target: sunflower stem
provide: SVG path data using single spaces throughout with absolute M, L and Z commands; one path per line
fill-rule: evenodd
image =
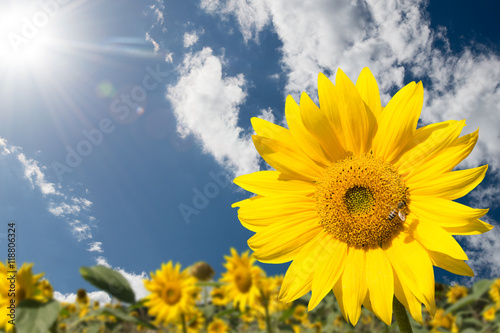
M 266 324 L 267 329 L 267 333 L 273 333 L 271 325 L 271 322 L 268 307 L 268 301 L 266 301 L 265 306 Z
M 181 317 L 182 325 L 182 329 L 183 333 L 187 333 L 187 330 L 185 318 L 184 314 L 182 312 Z
M 393 307 L 396 320 L 397 323 L 401 333 L 413 333 L 407 312 L 405 308 L 399 301 L 396 297 L 394 297 L 393 302 Z

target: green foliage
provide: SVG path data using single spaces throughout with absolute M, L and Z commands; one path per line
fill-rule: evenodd
M 54 300 L 50 300 L 44 303 L 29 299 L 27 299 L 20 302 L 17 307 L 17 315 L 16 328 L 18 333 L 45 333 L 49 331 L 58 316 L 60 308 L 60 303 Z

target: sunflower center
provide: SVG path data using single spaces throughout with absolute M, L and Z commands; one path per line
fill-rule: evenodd
M 252 278 L 251 274 L 249 270 L 242 267 L 238 267 L 240 268 L 237 268 L 234 274 L 234 280 L 236 284 L 237 287 L 241 293 L 247 293 L 250 289 L 252 285 Z
M 325 171 L 322 177 L 316 184 L 315 199 L 320 222 L 326 230 L 336 238 L 347 243 L 352 246 L 380 246 L 385 242 L 391 239 L 401 228 L 408 210 L 409 198 L 409 192 L 403 180 L 392 165 L 370 154 L 363 154 L 350 157 L 332 164 Z
M 164 289 L 162 297 L 166 303 L 170 305 L 174 305 L 178 303 L 181 297 L 181 291 L 179 287 L 174 285 L 169 285 Z
M 373 196 L 369 188 L 362 187 L 358 186 L 350 187 L 346 192 L 344 196 L 344 203 L 350 213 L 355 214 L 361 214 L 369 212 L 373 205 Z

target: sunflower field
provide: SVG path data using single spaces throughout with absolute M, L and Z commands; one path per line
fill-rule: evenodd
M 78 289 L 74 303 L 61 303 L 53 298 L 53 286 L 40 274 L 34 274 L 32 270 L 33 264 L 25 264 L 17 271 L 14 321 L 9 315 L 8 277 L 6 265 L 0 264 L 0 279 L 2 286 L 0 297 L 1 313 L 0 327 L 3 332 L 51 333 L 76 332 L 192 332 L 346 332 L 400 332 L 394 320 L 390 327 L 363 307 L 359 322 L 354 326 L 346 322 L 332 292 L 310 312 L 307 307 L 310 299 L 309 293 L 292 302 L 286 303 L 279 300 L 280 289 L 284 276 L 268 276 L 255 262 L 254 257 L 247 252 L 240 255 L 232 248 L 230 256 L 226 256 L 225 270 L 218 281 L 213 280 L 215 273 L 207 263 L 199 262 L 183 270 L 179 264 L 165 263 L 143 283 L 150 294 L 142 299 L 137 299 L 127 280 L 118 272 L 104 266 L 82 267 L 79 272 L 85 280 L 95 287 L 108 293 L 112 298 L 112 302 L 107 304 L 91 301 L 85 289 Z M 436 312 L 433 318 L 424 308 L 422 326 L 410 318 L 414 332 L 498 332 L 500 320 L 498 313 L 500 306 L 500 280 L 479 280 L 470 288 L 460 285 L 436 284 Z

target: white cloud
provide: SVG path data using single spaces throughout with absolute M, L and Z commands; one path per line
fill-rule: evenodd
M 78 241 L 93 238 L 91 228 L 88 224 L 80 222 L 83 220 L 87 220 L 91 222 L 95 222 L 95 217 L 91 216 L 89 213 L 92 202 L 83 196 L 68 195 L 75 190 L 72 188 L 64 188 L 59 184 L 52 183 L 46 180 L 46 176 L 44 172 L 47 168 L 34 159 L 26 156 L 21 147 L 8 144 L 6 139 L 0 137 L 0 148 L 2 151 L 0 158 L 4 158 L 14 165 L 14 168 L 19 168 L 22 172 L 24 179 L 28 180 L 32 189 L 38 189 L 47 203 L 47 210 L 55 216 L 64 219 L 71 228 L 71 231 Z
M 88 251 L 91 252 L 96 252 L 100 253 L 104 252 L 101 247 L 102 246 L 102 242 L 98 242 L 97 241 L 89 243 L 89 246 Z
M 55 188 L 53 183 L 48 182 L 45 180 L 45 176 L 39 166 L 38 162 L 32 159 L 28 158 L 22 153 L 18 153 L 17 158 L 21 163 L 24 169 L 24 174 L 25 178 L 29 180 L 32 187 L 37 187 L 44 196 L 49 194 L 56 195 L 62 195 Z M 5 150 L 9 151 L 5 143 L 3 146 Z
M 159 51 L 160 47 L 158 43 L 150 36 L 149 32 L 146 32 L 145 39 L 153 44 L 154 48 L 154 52 L 157 53 Z
M 52 214 L 59 217 L 59 216 L 72 215 L 77 214 L 82 210 L 81 206 L 76 204 L 72 205 L 68 204 L 64 202 L 58 203 L 51 202 L 49 206 L 48 211 Z
M 275 121 L 275 117 L 273 113 L 271 108 L 266 108 L 268 109 L 262 109 L 258 115 L 257 116 L 257 117 L 268 121 L 274 123 Z
M 91 230 L 89 225 L 81 223 L 77 220 L 71 224 L 73 226 L 72 231 L 73 235 L 77 238 L 78 241 L 80 241 L 93 238 Z
M 240 30 L 243 35 L 244 40 L 247 41 L 253 38 L 258 42 L 258 33 L 269 23 L 268 6 L 266 0 L 256 0 L 252 1 L 242 0 L 229 0 L 225 1 L 213 0 L 201 0 L 200 5 L 202 9 L 211 14 L 220 14 L 226 20 L 229 14 L 235 13 L 236 18 L 240 27 Z
M 265 1 L 261 0 L 201 0 L 200 8 L 225 20 L 231 15 L 235 16 L 245 40 L 256 37 L 269 21 L 282 43 L 282 63 L 287 75 L 286 92 L 297 98 L 300 92 L 305 91 L 315 98 L 318 72 L 334 73 L 339 66 L 354 82 L 363 67 L 370 67 L 378 81 L 384 103 L 388 103 L 390 90 L 405 85 L 404 78 L 407 73 L 431 83 L 425 86 L 426 102 L 422 114 L 422 120 L 427 123 L 452 119 L 467 119 L 467 132 L 480 128 L 479 142 L 475 150 L 461 167 L 476 166 L 486 160 L 496 170 L 500 164 L 500 147 L 497 143 L 500 132 L 500 89 L 496 86 L 500 80 L 500 58 L 483 46 L 480 52 L 465 48 L 458 54 L 451 52 L 444 27 L 433 31 L 430 24 L 430 17 L 424 8 L 429 3 L 423 0 L 387 1 L 368 0 L 364 1 L 332 0 L 312 1 L 288 0 Z M 443 45 L 439 49 L 435 47 L 436 43 Z
M 92 205 L 92 202 L 85 198 L 81 197 L 72 197 L 71 200 L 74 203 L 83 207 L 87 209 Z
M 143 280 L 145 279 L 149 279 L 148 273 L 144 272 L 138 274 L 126 272 L 126 271 L 120 268 L 116 269 L 116 270 L 122 274 L 126 279 L 129 283 L 136 297 L 136 300 L 139 300 L 145 297 L 149 294 L 149 292 L 144 286 Z
M 201 141 L 204 151 L 213 155 L 220 164 L 225 166 L 237 175 L 252 172 L 258 170 L 258 157 L 249 137 L 243 134 L 243 129 L 238 126 L 239 105 L 243 103 L 246 97 L 245 86 L 246 82 L 242 74 L 230 77 L 223 74 L 223 64 L 225 60 L 221 57 L 214 56 L 211 48 L 206 47 L 201 52 L 186 54 L 180 69 L 181 77 L 175 86 L 168 86 L 167 97 L 171 103 L 178 121 L 178 130 L 182 136 L 193 135 Z
M 87 294 L 91 302 L 98 301 L 101 305 L 109 303 L 111 303 L 111 298 L 106 292 L 102 291 L 96 291 L 88 293 Z M 63 294 L 57 291 L 54 291 L 54 295 L 53 296 L 57 301 L 62 302 L 71 303 L 75 302 L 76 298 L 76 293 L 69 293 Z
M 480 208 L 488 208 L 492 209 L 499 206 L 498 198 L 500 197 L 500 188 L 498 183 L 494 183 L 493 185 L 485 186 L 481 186 L 475 189 L 469 195 L 469 199 L 473 206 Z
M 163 0 L 156 0 L 154 4 L 150 5 L 149 7 L 155 19 L 155 21 L 152 26 L 152 28 L 156 26 L 157 25 L 163 25 L 164 21 L 164 16 L 163 12 L 165 8 L 165 6 L 163 2 Z
M 167 53 L 165 56 L 165 61 L 168 63 L 173 63 L 173 53 Z
M 111 268 L 111 266 L 108 262 L 106 258 L 102 256 L 100 256 L 96 258 L 95 257 L 96 265 L 101 265 L 106 267 Z
M 193 31 L 189 33 L 187 32 L 185 33 L 183 39 L 184 47 L 186 48 L 190 47 L 196 43 L 199 39 L 199 37 L 198 32 L 194 31 Z M 200 32 L 203 33 L 203 32 L 204 31 Z
M 469 259 L 466 263 L 476 272 L 482 271 L 481 277 L 497 278 L 500 274 L 500 256 L 496 255 L 496 254 L 500 253 L 500 242 L 497 241 L 500 237 L 500 228 L 496 227 L 484 234 L 469 236 L 458 236 L 457 239 L 465 244 L 466 244 L 467 254 Z M 496 226 L 498 225 L 495 221 L 487 217 L 481 219 Z

